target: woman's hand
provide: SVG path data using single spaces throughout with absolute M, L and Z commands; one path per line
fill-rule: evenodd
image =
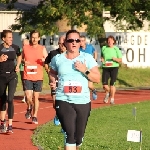
M 74 64 L 75 69 L 76 69 L 81 72 L 84 73 L 85 73 L 85 72 L 87 69 L 85 62 L 85 60 L 83 64 L 81 61 L 76 61 Z

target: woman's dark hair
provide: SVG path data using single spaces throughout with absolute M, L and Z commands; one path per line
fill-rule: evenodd
M 5 38 L 7 34 L 8 33 L 12 33 L 12 31 L 10 30 L 3 30 L 1 33 L 1 39 Z
M 108 44 L 108 39 L 113 39 L 114 43 L 115 44 L 116 44 L 116 40 L 115 40 L 114 36 L 110 35 L 111 36 L 108 36 L 106 41 L 107 41 Z
M 30 39 L 33 33 L 38 33 L 39 38 L 40 36 L 40 32 L 36 30 L 32 30 L 30 33 Z
M 69 30 L 66 34 L 65 41 L 66 41 L 69 34 L 73 33 L 77 33 L 79 36 L 80 38 L 80 33 L 76 30 Z

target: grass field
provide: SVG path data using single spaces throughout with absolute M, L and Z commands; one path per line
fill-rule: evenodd
M 150 150 L 150 131 L 149 133 L 150 127 L 150 121 L 149 117 L 150 111 L 150 101 L 146 101 L 146 102 L 122 105 L 110 106 L 92 110 L 91 113 L 88 123 L 87 127 L 83 144 L 81 148 L 81 150 L 140 150 L 140 143 L 128 142 L 127 141 L 127 131 L 130 130 L 141 130 L 142 128 L 142 150 Z M 41 146 L 43 150 L 63 150 L 63 141 L 64 137 L 63 133 L 60 132 L 61 128 L 60 126 L 54 126 L 53 122 L 50 122 L 46 124 L 37 128 L 32 138 L 34 144 L 38 146 L 40 145 Z M 135 121 L 132 111 L 135 106 L 137 111 L 136 119 Z
M 127 130 L 142 130 L 143 135 L 142 150 L 150 150 L 150 135 L 149 128 L 150 122 L 149 118 L 150 110 L 150 102 L 143 102 L 141 103 L 122 105 L 120 105 L 96 109 L 91 111 L 91 113 L 85 135 L 84 141 L 81 150 L 136 150 L 140 149 L 140 143 L 127 142 Z M 44 150 L 63 150 L 64 140 L 64 135 L 60 132 L 61 128 L 60 126 L 54 126 L 53 121 L 46 124 L 37 128 L 32 138 L 33 142 L 36 146 L 40 146 Z M 146 69 L 138 68 L 133 69 L 129 68 L 120 68 L 116 84 L 116 87 L 146 87 L 150 86 L 150 82 L 149 78 L 150 72 L 150 68 L 144 68 Z M 49 89 L 48 80 L 46 73 L 44 73 L 44 89 Z M 137 108 L 137 120 L 135 121 L 131 110 L 135 107 Z M 95 84 L 96 88 L 102 88 L 101 82 L 100 84 Z M 17 88 L 21 87 L 19 83 Z M 102 71 L 100 68 L 100 72 Z
M 119 70 L 118 78 L 117 79 L 116 83 L 116 87 L 139 87 L 143 86 L 145 87 L 150 86 L 150 78 L 149 80 L 150 72 L 150 68 L 143 68 L 145 69 L 140 68 L 136 69 L 138 68 L 132 68 L 134 69 L 129 68 L 125 68 L 121 67 Z M 49 89 L 49 85 L 48 84 L 49 82 L 47 73 L 46 73 L 44 69 L 44 76 L 43 89 Z M 22 91 L 22 87 L 20 79 L 20 75 L 18 74 L 19 81 L 17 87 L 17 91 Z M 102 88 L 102 84 L 100 82 L 99 84 L 95 84 L 95 87 L 99 89 Z M 102 72 L 101 68 L 100 71 L 101 72 Z

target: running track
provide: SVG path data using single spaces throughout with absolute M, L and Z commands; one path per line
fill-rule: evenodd
M 31 124 L 31 120 L 26 120 L 24 116 L 26 108 L 26 104 L 21 102 L 22 97 L 20 96 L 16 96 L 14 101 L 15 107 L 15 112 L 13 124 L 13 134 L 0 134 L 0 150 L 38 150 L 38 148 L 32 145 L 31 138 L 33 132 L 37 125 Z M 115 101 L 116 104 L 121 104 L 137 102 L 141 101 L 150 100 L 150 90 L 124 90 L 126 91 L 119 90 L 121 91 L 117 91 Z M 53 119 L 55 115 L 55 112 L 53 108 L 52 107 L 52 101 L 50 95 L 46 94 L 40 96 L 40 106 L 38 114 L 38 117 L 39 125 L 43 124 Z M 98 100 L 94 101 L 92 101 L 92 108 L 96 108 L 105 106 L 109 106 L 111 104 L 103 104 L 103 100 L 104 94 L 103 92 L 99 92 L 98 95 Z

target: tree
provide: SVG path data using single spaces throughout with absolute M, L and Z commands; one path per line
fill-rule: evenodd
M 14 30 L 20 30 L 20 34 L 27 32 L 29 32 L 34 29 L 36 29 L 40 31 L 41 35 L 53 35 L 53 34 L 58 32 L 58 28 L 56 27 L 56 23 L 57 21 L 62 19 L 63 13 L 63 11 L 58 11 L 58 10 L 60 6 L 56 4 L 55 2 L 56 6 L 53 6 L 51 2 L 48 0 L 44 0 L 46 1 L 41 1 L 37 7 L 32 7 L 30 10 L 26 11 L 18 11 L 18 16 L 16 19 L 16 21 L 20 23 L 16 24 L 15 24 L 11 26 L 11 29 Z M 56 1 L 59 2 L 60 0 Z
M 110 2 L 112 3 L 110 11 L 111 15 L 111 16 L 117 18 L 114 21 L 117 23 L 119 23 L 119 26 L 122 26 L 124 30 L 138 30 L 142 28 L 144 24 L 143 23 L 144 20 L 150 20 L 150 14 L 149 10 L 150 4 L 150 0 L 127 0 L 123 1 L 119 0 L 114 0 Z M 110 3 L 109 4 L 110 6 Z
M 18 12 L 18 14 L 22 13 L 22 16 L 18 15 L 18 18 L 15 20 L 20 22 L 19 23 L 11 26 L 12 30 L 20 30 L 20 33 L 28 32 L 32 29 L 36 29 L 40 30 L 41 34 L 50 35 L 54 34 L 58 32 L 58 30 L 55 24 L 57 21 L 67 17 L 68 21 L 68 25 L 75 26 L 73 25 L 82 26 L 82 24 L 88 25 L 87 26 L 87 31 L 88 35 L 93 36 L 97 36 L 100 40 L 100 38 L 105 36 L 103 24 L 106 20 L 109 20 L 113 18 L 113 23 L 117 26 L 124 30 L 136 30 L 140 29 L 143 25 L 143 20 L 150 20 L 150 10 L 149 12 L 150 4 L 150 0 L 123 0 L 125 1 L 119 0 L 64 0 L 42 0 L 37 7 L 34 7 L 27 11 L 23 12 Z M 111 15 L 111 18 L 107 18 L 103 17 L 103 10 L 109 10 Z
M 75 26 L 73 25 L 82 26 L 82 24 L 86 24 L 87 26 L 87 30 L 88 34 L 92 36 L 98 34 L 102 33 L 104 20 L 102 16 L 103 8 L 103 3 L 98 1 L 96 3 L 92 4 L 93 0 L 87 0 L 86 3 L 82 0 L 54 0 L 48 1 L 50 0 L 45 0 L 40 2 L 38 6 L 36 7 L 31 8 L 31 10 L 23 12 L 18 12 L 18 14 L 18 18 L 17 16 L 16 21 L 20 23 L 19 24 L 15 24 L 10 27 L 14 30 L 18 30 L 22 31 L 20 33 L 28 32 L 32 29 L 36 29 L 40 30 L 41 33 L 47 35 L 53 34 L 58 32 L 58 30 L 55 23 L 59 20 L 66 18 L 68 19 L 68 25 Z M 19 15 L 20 14 L 22 14 L 22 16 Z

